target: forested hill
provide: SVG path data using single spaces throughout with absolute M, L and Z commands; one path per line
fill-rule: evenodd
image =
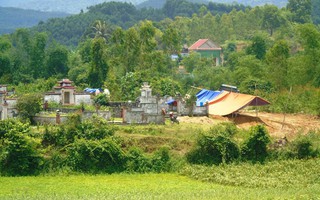
M 287 0 L 188 0 L 189 2 L 196 3 L 203 3 L 207 4 L 210 2 L 228 4 L 242 4 L 242 5 L 254 7 L 255 6 L 262 6 L 266 4 L 271 4 L 275 5 L 279 7 L 285 7 L 288 2 Z M 147 7 L 156 8 L 162 8 L 164 5 L 166 1 L 167 0 L 146 0 L 146 1 L 141 3 L 136 6 L 139 8 Z
M 58 12 L 44 12 L 31 10 L 27 10 L 16 8 L 8 8 L 0 7 L 0 34 L 10 33 L 14 31 L 17 28 L 27 27 L 31 27 L 36 25 L 41 21 L 45 21 L 50 18 L 54 18 L 65 17 L 69 15 L 69 14 Z
M 85 11 L 87 7 L 93 6 L 105 2 L 109 2 L 113 1 L 120 2 L 126 2 L 131 3 L 139 8 L 143 7 L 162 8 L 166 0 L 67 0 L 69 1 L 63 0 L 5 0 L 0 0 L 0 7 L 13 7 L 25 9 L 30 9 L 44 11 L 49 12 L 56 11 L 69 13 L 74 14 L 78 14 L 81 10 Z M 213 2 L 218 3 L 237 4 L 241 4 L 253 7 L 268 4 L 273 4 L 279 7 L 283 7 L 287 5 L 288 0 L 189 0 L 190 2 L 197 3 L 204 3 Z
M 91 35 L 95 24 L 94 24 L 98 19 L 106 22 L 111 30 L 114 26 L 119 26 L 126 29 L 133 26 L 138 22 L 146 19 L 154 21 L 155 23 L 167 18 L 173 18 L 176 16 L 180 16 L 191 17 L 194 13 L 198 13 L 201 6 L 206 6 L 208 11 L 213 15 L 228 13 L 234 9 L 237 10 L 245 10 L 247 7 L 240 5 L 229 5 L 212 3 L 206 4 L 197 4 L 181 0 L 176 0 L 172 1 L 168 1 L 162 9 L 145 8 L 140 10 L 130 3 L 112 2 L 104 3 L 94 6 L 88 8 L 88 12 L 83 12 L 79 14 L 70 16 L 63 19 L 51 19 L 46 23 L 39 24 L 38 26 L 34 27 L 35 30 L 48 32 L 56 40 L 66 45 L 76 46 L 81 39 Z
M 78 14 L 81 10 L 85 11 L 87 7 L 99 4 L 105 2 L 117 1 L 118 2 L 127 2 L 136 5 L 145 1 L 146 0 L 0 0 L 0 6 L 5 7 L 13 7 L 25 9 L 30 9 L 49 12 L 64 12 L 74 14 Z

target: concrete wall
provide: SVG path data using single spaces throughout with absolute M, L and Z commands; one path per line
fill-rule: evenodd
M 164 124 L 164 117 L 163 115 L 151 114 L 144 113 L 143 111 L 133 110 L 125 110 L 124 121 L 124 123 L 135 124 L 146 124 L 151 123 L 160 124 Z
M 34 121 L 39 124 L 52 124 L 52 125 L 56 124 L 56 116 L 48 116 L 42 115 L 44 116 L 37 116 L 33 117 Z M 87 119 L 92 117 L 92 116 L 97 114 L 98 116 L 102 117 L 107 120 L 110 120 L 111 118 L 111 113 L 108 111 L 99 111 L 98 114 L 95 112 L 87 112 L 85 111 L 82 115 L 82 119 Z M 60 116 L 60 120 L 62 124 L 68 120 L 68 117 L 66 116 Z
M 53 102 L 60 103 L 61 101 L 61 95 L 59 94 L 51 94 L 53 95 L 50 94 L 46 94 L 44 97 L 44 101 Z
M 73 97 L 75 97 L 75 105 L 81 105 L 81 103 L 88 104 L 92 105 L 91 95 L 89 94 L 77 94 Z
M 38 124 L 44 125 L 45 124 L 52 124 L 52 125 L 56 124 L 56 118 L 55 116 L 49 117 L 51 116 L 36 116 L 32 118 L 34 119 L 34 121 Z M 68 118 L 66 117 L 68 116 L 60 116 L 60 122 L 62 123 L 66 122 Z

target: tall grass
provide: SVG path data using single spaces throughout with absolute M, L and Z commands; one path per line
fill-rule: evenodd
M 234 186 L 225 186 L 199 181 L 175 174 L 136 174 L 132 175 L 124 174 L 102 175 L 93 176 L 81 175 L 63 176 L 48 176 L 26 177 L 0 177 L 0 187 L 1 185 L 0 199 L 12 199 L 17 200 L 24 199 L 44 199 L 48 200 L 53 199 L 107 199 L 156 199 L 190 200 L 235 199 L 316 199 L 320 196 L 319 185 L 311 185 L 310 187 L 296 188 L 288 188 L 284 190 L 280 188 L 250 188 Z
M 293 160 L 275 161 L 263 164 L 255 164 L 245 163 L 225 165 L 215 166 L 203 166 L 197 165 L 185 167 L 181 172 L 181 174 L 201 181 L 232 186 L 239 186 L 251 188 L 288 188 L 297 187 L 305 188 L 314 185 L 320 186 L 320 171 L 319 169 L 320 159 L 298 160 Z M 319 188 L 320 193 L 320 187 Z

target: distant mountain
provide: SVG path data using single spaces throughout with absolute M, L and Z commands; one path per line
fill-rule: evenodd
M 225 3 L 232 4 L 236 3 L 241 4 L 248 6 L 254 7 L 257 6 L 261 6 L 266 4 L 275 5 L 279 7 L 285 7 L 287 5 L 288 1 L 289 0 L 208 0 L 210 1 L 218 3 Z
M 285 7 L 288 1 L 289 0 L 186 0 L 193 3 L 202 3 L 206 4 L 210 2 L 218 3 L 231 4 L 241 4 L 247 6 L 255 7 L 256 6 L 261 6 L 266 4 L 270 4 L 275 5 L 279 7 Z M 153 8 L 157 9 L 162 8 L 166 1 L 167 0 L 147 0 L 137 5 L 137 8 Z
M 68 16 L 70 14 L 58 12 L 44 12 L 31 10 L 27 10 L 16 8 L 6 8 L 0 7 L 0 34 L 11 33 L 12 31 L 13 33 L 16 28 L 31 27 L 36 25 L 41 21 L 45 21 L 50 18 L 59 18 Z
M 135 6 L 138 8 L 148 8 L 161 9 L 164 5 L 166 2 L 166 0 L 147 0 Z M 201 4 L 202 3 L 206 4 L 209 3 L 210 0 L 186 0 L 189 2 L 193 3 L 197 3 Z
M 66 13 L 77 14 L 81 12 L 81 10 L 86 11 L 88 7 L 96 5 L 105 2 L 109 2 L 113 1 L 120 2 L 126 2 L 131 3 L 139 8 L 147 7 L 156 8 L 160 9 L 164 5 L 166 0 L 0 0 L 0 7 L 13 7 L 25 9 L 29 9 L 50 12 L 54 11 L 55 12 L 62 12 Z M 283 7 L 287 5 L 288 0 L 187 0 L 193 3 L 204 3 L 209 2 L 233 4 L 241 4 L 252 7 L 256 6 L 260 6 L 266 4 L 271 4 L 275 5 L 279 7 Z
M 66 13 L 77 14 L 81 12 L 81 10 L 86 11 L 87 7 L 96 5 L 105 2 L 117 1 L 118 2 L 126 2 L 131 3 L 135 5 L 139 4 L 147 0 L 0 0 L 0 6 L 3 7 L 13 7 L 25 9 L 29 9 L 50 12 L 62 12 Z

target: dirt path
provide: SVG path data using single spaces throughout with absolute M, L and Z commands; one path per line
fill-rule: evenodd
M 205 117 L 179 117 L 180 122 L 187 123 L 213 124 L 218 123 L 222 121 L 233 121 L 239 128 L 248 129 L 252 126 L 259 124 L 265 124 L 271 136 L 278 138 L 284 137 L 285 136 L 289 139 L 295 137 L 297 134 L 302 133 L 304 134 L 311 130 L 320 130 L 320 119 L 313 116 L 300 114 L 287 114 L 267 113 L 263 113 L 259 112 L 258 114 L 250 112 L 243 112 L 234 117 L 217 117 L 215 116 L 211 118 Z

